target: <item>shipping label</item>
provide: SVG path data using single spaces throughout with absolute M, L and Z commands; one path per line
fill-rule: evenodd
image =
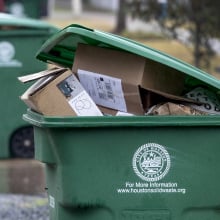
M 127 109 L 123 91 L 122 86 L 121 79 L 116 78 L 97 73 L 92 72 L 84 70 L 78 69 L 77 73 L 80 81 L 84 88 L 89 94 L 92 98 L 96 104 L 121 111 L 122 112 L 127 112 Z
M 78 116 L 102 116 L 102 114 L 94 102 L 88 94 L 83 88 L 75 76 L 72 74 L 60 83 L 57 85 L 60 90 L 65 96 L 67 99 L 69 104 Z

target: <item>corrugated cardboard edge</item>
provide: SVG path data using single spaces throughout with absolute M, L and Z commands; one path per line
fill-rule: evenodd
M 47 70 L 42 71 L 35 73 L 31 74 L 18 77 L 18 80 L 23 83 L 24 83 L 36 80 L 42 78 L 46 76 L 54 75 L 58 73 L 63 72 L 67 70 L 67 68 L 58 67 L 54 67 L 54 68 Z
M 35 93 L 47 84 L 57 76 L 67 71 L 69 69 L 65 68 L 62 68 L 56 67 L 49 70 L 46 70 L 36 73 L 25 76 L 19 77 L 21 82 L 29 82 L 35 80 L 37 80 L 34 84 L 27 89 L 20 97 L 20 99 L 24 101 L 27 105 L 26 101 L 28 98 L 29 97 Z M 44 79 L 47 78 L 46 80 Z
M 178 96 L 170 94 L 156 90 L 150 89 L 145 89 L 148 91 L 153 92 L 164 97 L 172 100 L 185 102 L 187 103 L 202 104 L 202 103 L 192 99 L 187 98 L 180 96 Z
M 58 92 L 58 88 L 55 92 L 55 90 L 50 90 L 47 88 L 48 86 L 47 84 L 46 87 L 44 87 L 35 91 L 32 91 L 32 85 L 21 97 L 21 98 L 26 104 L 27 105 L 34 110 L 42 114 L 50 116 L 59 115 L 59 114 L 63 116 L 76 116 L 76 115 L 73 109 L 69 106 L 68 102 L 64 101 L 62 93 Z M 72 74 L 71 70 L 67 71 L 66 72 L 65 68 L 61 68 L 59 72 L 63 74 L 59 74 L 58 77 L 51 82 L 53 83 L 48 85 L 52 86 L 57 84 L 58 82 L 63 80 Z M 59 101 L 59 106 L 54 105 L 51 109 L 51 106 L 54 104 L 50 102 L 50 97 L 54 97 L 55 95 Z M 47 90 L 47 96 L 43 93 Z M 55 114 L 54 115 L 54 111 L 59 111 Z M 42 78 L 42 81 L 44 81 L 44 78 Z M 40 96 L 41 98 L 38 97 Z M 44 103 L 43 105 L 41 104 Z M 50 106 L 49 108 L 47 107 Z

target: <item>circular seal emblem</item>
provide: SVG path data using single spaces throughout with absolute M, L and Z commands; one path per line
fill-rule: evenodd
M 166 149 L 162 146 L 158 144 L 154 143 L 148 143 L 138 148 L 134 155 L 132 160 L 134 172 L 135 172 L 137 176 L 146 181 L 153 182 L 158 181 L 164 177 L 168 172 L 169 171 L 171 162 L 170 163 L 170 158 L 169 154 Z
M 3 42 L 0 42 L 0 62 L 6 63 L 11 61 L 13 58 L 15 54 L 15 50 L 13 45 L 10 43 L 5 41 L 1 41 Z

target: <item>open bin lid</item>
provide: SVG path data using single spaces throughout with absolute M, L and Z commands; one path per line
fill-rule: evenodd
M 45 62 L 51 62 L 56 63 L 65 67 L 71 68 L 74 60 L 75 53 L 78 43 L 88 44 L 94 46 L 105 47 L 125 51 L 139 55 L 162 64 L 179 71 L 210 86 L 211 86 L 218 90 L 220 89 L 220 81 L 213 77 L 209 74 L 195 67 L 173 57 L 154 49 L 153 49 L 135 41 L 119 36 L 109 33 L 81 26 L 76 24 L 72 24 L 55 34 L 44 43 L 40 49 L 37 54 L 37 58 Z
M 47 31 L 48 34 L 56 32 L 60 30 L 56 27 L 45 22 L 39 20 L 28 18 L 19 18 L 14 16 L 10 14 L 4 13 L 0 13 L 0 29 L 7 30 L 21 29 L 22 30 L 42 30 Z M 5 28 L 6 27 L 8 28 Z

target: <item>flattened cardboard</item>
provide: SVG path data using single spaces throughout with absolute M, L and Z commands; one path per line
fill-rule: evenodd
M 78 70 L 90 71 L 94 73 L 102 74 L 121 79 L 124 96 L 126 103 L 127 108 L 127 112 L 132 113 L 136 115 L 143 115 L 144 111 L 140 95 L 139 87 L 147 89 L 159 90 L 159 91 L 175 95 L 179 95 L 182 91 L 184 86 L 184 75 L 177 71 L 165 66 L 149 60 L 143 57 L 134 54 L 116 50 L 88 45 L 82 44 L 78 44 L 72 69 L 74 73 L 78 73 Z M 119 108 L 114 110 L 120 110 Z
M 198 104 L 202 104 L 202 103 L 195 100 L 190 99 L 185 97 L 177 96 L 170 94 L 162 92 L 155 90 L 147 89 L 140 88 L 140 92 L 144 109 L 146 113 L 151 107 L 160 103 L 169 102 L 179 103 Z
M 88 101 L 86 107 L 88 112 L 101 117 L 102 113 L 88 95 L 72 72 L 64 68 L 57 69 L 57 67 L 54 72 L 50 70 L 46 70 L 44 75 L 41 71 L 41 73 L 37 75 L 41 78 L 29 88 L 21 97 L 21 98 L 29 107 L 38 112 L 44 115 L 51 116 L 73 116 L 80 115 L 87 116 L 87 112 L 83 111 L 82 100 L 80 99 L 83 94 L 83 101 L 85 101 L 84 97 L 88 98 L 90 106 L 88 106 Z M 66 82 L 71 76 L 72 87 L 67 87 L 70 86 Z M 33 74 L 35 79 L 37 74 Z M 28 80 L 32 80 L 30 76 Z M 72 97 L 73 93 L 76 97 Z M 81 112 L 79 112 L 79 108 L 81 108 Z M 75 107 L 76 105 L 78 108 L 77 110 Z M 76 91 L 72 90 L 76 89 Z
M 40 72 L 27 75 L 18 77 L 18 80 L 24 83 L 36 80 L 42 78 L 46 76 L 55 75 L 61 73 L 63 71 L 67 70 L 67 68 L 59 68 L 56 67 L 52 68 L 48 70 L 40 71 Z

